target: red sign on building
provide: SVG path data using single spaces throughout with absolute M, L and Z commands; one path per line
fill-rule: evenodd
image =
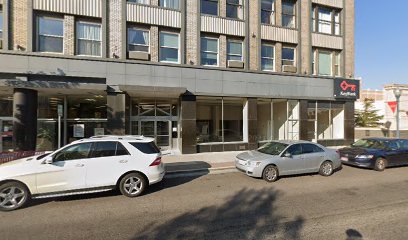
M 395 113 L 397 105 L 397 102 L 395 101 L 391 101 L 386 103 L 388 104 L 388 105 L 391 109 L 393 113 Z

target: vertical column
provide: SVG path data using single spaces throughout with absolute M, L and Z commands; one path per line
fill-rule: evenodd
M 150 35 L 151 57 L 151 61 L 154 62 L 159 62 L 159 53 L 160 49 L 159 42 L 159 30 L 158 26 L 154 26 L 152 25 L 150 29 Z
M 226 13 L 227 11 L 226 7 L 227 3 L 226 5 L 227 0 L 219 0 L 219 13 L 218 15 L 222 17 L 226 17 Z
M 257 114 L 257 99 L 255 98 L 248 98 L 247 101 L 247 106 L 248 130 L 248 144 L 249 150 L 257 149 L 258 147 L 257 128 L 257 121 L 258 123 Z
M 301 60 L 300 73 L 309 75 L 312 74 L 310 70 L 311 70 L 311 34 L 311 5 L 309 1 L 307 0 L 303 0 L 301 4 L 300 15 L 300 28 L 301 30 L 299 34 L 300 34 L 300 44 L 301 48 L 299 52 L 300 52 Z
M 299 103 L 299 140 L 307 140 L 308 138 L 308 101 L 306 100 L 300 100 Z
M 109 5 L 108 16 L 109 22 L 108 26 L 109 38 L 109 57 L 117 58 L 121 58 L 126 59 L 126 1 L 118 0 L 109 0 Z M 125 24 L 125 31 L 124 33 L 123 26 Z M 123 48 L 124 45 L 124 50 Z
M 345 46 L 344 47 L 345 70 L 345 77 L 348 78 L 353 78 L 354 76 L 354 50 L 355 52 L 354 43 L 354 23 L 355 15 L 354 0 L 344 0 L 345 2 L 345 7 L 343 11 L 346 11 L 343 15 L 345 19 L 343 29 Z
M 344 119 L 345 117 L 344 124 L 344 133 L 345 145 L 348 145 L 354 142 L 355 137 L 355 133 L 354 124 L 355 123 L 354 116 L 355 106 L 353 101 L 348 101 L 345 103 L 344 112 Z
M 107 33 L 108 25 L 107 27 L 108 21 L 108 4 L 107 6 L 108 0 L 102 0 L 102 58 L 109 58 L 109 56 L 107 54 L 107 39 L 108 41 Z
M 75 55 L 75 20 L 74 16 L 69 15 L 65 15 L 64 18 L 64 54 L 69 55 Z
M 199 47 L 200 37 L 200 1 L 194 1 L 186 0 L 186 57 L 186 64 L 193 65 L 199 65 L 199 51 L 200 45 Z
M 188 92 L 187 92 L 180 96 L 181 106 L 181 128 L 182 148 L 181 150 L 182 154 L 192 154 L 197 152 L 196 127 L 196 96 Z
M 275 58 L 276 63 L 275 64 L 276 68 L 276 72 L 282 72 L 282 43 L 278 42 L 275 45 L 275 56 L 276 60 Z
M 227 39 L 226 35 L 220 35 L 219 40 L 219 66 L 225 68 L 227 67 Z
M 33 51 L 33 28 L 34 24 L 33 15 L 33 1 L 31 0 L 29 1 L 27 1 L 27 18 L 26 27 L 25 31 L 27 32 L 27 44 L 26 51 L 31 52 Z
M 249 43 L 249 69 L 252 70 L 259 70 L 260 68 L 260 38 L 261 40 L 260 31 L 260 7 L 259 5 L 260 1 L 249 1 L 252 2 L 244 7 L 248 8 L 249 6 L 249 16 L 246 17 L 249 18 L 249 34 L 247 34 L 246 38 L 248 39 Z M 248 66 L 248 63 L 245 64 Z
M 276 0 L 275 3 L 275 7 L 276 21 L 276 25 L 278 26 L 282 26 L 282 0 Z
M 13 148 L 17 151 L 35 151 L 36 147 L 37 127 L 37 115 L 38 99 L 38 95 L 37 91 L 29 89 L 23 89 L 17 88 L 14 89 L 13 102 Z
M 122 92 L 108 92 L 107 99 L 107 133 L 115 135 L 124 135 L 128 133 L 130 125 L 129 118 L 129 108 L 130 98 L 126 93 Z
M 10 32 L 13 33 L 9 35 L 10 44 L 12 50 L 19 50 L 23 51 L 27 50 L 28 40 L 27 42 L 27 37 L 28 30 L 27 32 L 28 16 L 28 5 L 27 0 L 14 0 L 9 2 L 10 4 L 9 8 L 10 10 Z
M 3 22 L 3 30 L 2 45 L 0 48 L 0 49 L 9 50 L 9 11 L 9 1 L 11 0 L 3 0 Z

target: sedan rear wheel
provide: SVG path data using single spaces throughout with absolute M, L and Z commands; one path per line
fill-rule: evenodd
M 374 169 L 377 171 L 384 171 L 386 167 L 386 163 L 387 164 L 385 159 L 383 158 L 378 158 L 375 163 L 375 165 Z
M 263 175 L 262 176 L 265 181 L 269 182 L 273 182 L 277 180 L 279 175 L 277 167 L 272 165 L 268 165 L 263 171 Z
M 0 186 L 0 211 L 11 211 L 22 207 L 27 201 L 30 197 L 30 195 L 28 189 L 22 184 L 18 182 L 9 182 Z
M 328 161 L 324 161 L 326 162 L 323 162 L 320 168 L 319 173 L 320 175 L 324 176 L 328 176 L 332 175 L 334 170 L 332 162 Z

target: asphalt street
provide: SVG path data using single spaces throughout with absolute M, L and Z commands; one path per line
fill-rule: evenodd
M 344 166 L 342 171 L 336 172 L 332 177 L 324 177 L 317 175 L 306 175 L 282 178 L 274 183 L 267 183 L 260 179 L 251 178 L 237 172 L 173 178 L 166 179 L 161 183 L 150 187 L 146 194 L 138 198 L 131 199 L 112 192 L 34 201 L 32 205 L 26 208 L 12 212 L 0 213 L 0 239 L 141 239 L 311 239 L 408 239 L 408 167 L 386 169 L 384 173 Z

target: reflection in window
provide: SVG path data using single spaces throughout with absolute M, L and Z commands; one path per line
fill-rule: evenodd
M 43 52 L 48 52 L 63 53 L 63 19 L 44 17 L 38 17 L 38 22 L 37 43 L 37 47 L 38 51 Z
M 275 24 L 275 0 L 262 0 L 261 3 L 261 22 L 267 24 L 271 24 L 271 25 Z
M 344 103 L 328 102 L 312 102 L 314 101 L 308 103 L 308 140 L 327 139 L 340 139 L 344 138 Z
M 283 47 L 282 50 L 282 65 L 285 66 L 285 65 L 290 66 L 295 66 L 295 48 L 287 47 Z
M 163 62 L 179 63 L 179 34 L 175 33 L 161 32 L 160 35 L 160 61 Z
M 83 159 L 88 158 L 92 144 L 93 143 L 80 143 L 82 144 L 78 144 L 70 146 L 69 146 L 59 152 L 54 156 L 53 161 L 57 162 L 60 161 Z
M 216 38 L 202 37 L 201 40 L 201 64 L 207 66 L 218 66 L 218 39 Z
M 78 55 L 93 56 L 101 56 L 101 45 L 102 39 L 101 26 L 100 24 L 90 23 L 78 22 L 77 25 L 77 53 Z
M 243 0 L 227 0 L 226 12 L 226 16 L 229 18 L 239 19 L 243 19 Z
M 284 0 L 286 1 L 282 1 L 282 25 L 283 27 L 294 28 L 296 27 L 296 4 L 294 1 L 288 0 Z
M 0 95 L 0 117 L 12 117 L 13 113 L 13 97 L 10 95 Z
M 107 103 L 106 96 L 100 95 L 89 95 L 88 97 L 80 96 L 77 97 L 73 96 L 68 96 L 68 118 L 72 119 L 81 118 L 98 118 L 107 119 L 107 109 L 106 105 Z
M 134 28 L 129 28 L 128 31 L 128 51 L 149 52 L 149 31 L 147 30 L 138 29 Z
M 205 14 L 217 16 L 218 14 L 218 0 L 201 0 L 201 14 Z

